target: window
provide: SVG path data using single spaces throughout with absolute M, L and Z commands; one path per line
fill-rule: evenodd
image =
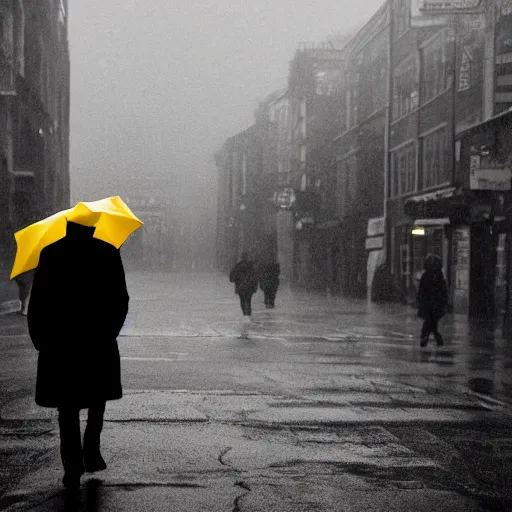
M 423 63 L 421 76 L 422 94 L 422 102 L 428 101 L 439 94 L 444 91 L 447 86 L 447 67 L 445 47 L 445 38 L 442 32 L 430 43 L 422 50 Z
M 4 50 L 5 53 L 5 45 L 6 41 L 4 41 L 6 29 L 5 31 L 5 25 L 6 21 L 5 18 L 4 13 L 0 11 L 0 50 Z
M 474 80 L 473 73 L 473 64 L 471 56 L 467 48 L 463 47 L 462 51 L 462 55 L 461 62 L 459 66 L 458 75 L 458 92 L 462 92 L 471 89 Z
M 393 79 L 393 119 L 397 119 L 406 115 L 418 107 L 418 85 L 416 60 L 412 58 L 400 65 L 395 71 Z
M 360 74 L 354 71 L 349 74 L 348 82 L 347 101 L 347 111 L 348 129 L 356 125 L 359 119 L 358 110 L 359 95 L 360 81 Z
M 337 167 L 337 186 L 338 210 L 341 216 L 349 215 L 354 205 L 354 200 L 357 195 L 357 183 L 356 179 L 357 175 L 357 159 L 354 155 L 338 162 Z
M 60 0 L 59 5 L 58 19 L 59 23 L 64 24 L 66 24 L 66 18 L 67 18 L 65 6 L 63 0 Z
M 15 46 L 16 68 L 16 72 L 24 76 L 25 70 L 25 57 L 24 46 L 25 24 L 25 19 L 22 0 L 14 1 L 14 36 Z
M 408 29 L 410 25 L 410 0 L 395 0 L 395 4 L 393 12 L 394 13 L 394 17 L 395 39 L 397 39 L 405 33 Z
M 385 106 L 387 102 L 387 74 L 388 62 L 386 52 L 382 51 L 372 62 L 369 70 L 371 78 L 370 105 L 370 114 Z
M 448 172 L 449 168 L 448 164 L 447 153 L 448 146 L 447 139 L 447 129 L 444 127 L 424 137 L 421 142 L 421 154 L 423 182 L 423 188 L 428 188 L 448 182 Z
M 305 139 L 307 134 L 307 130 L 306 119 L 304 118 L 302 118 L 300 122 L 300 134 L 303 139 Z
M 289 184 L 289 176 L 287 172 L 279 172 L 278 175 L 278 185 L 280 186 L 284 186 Z
M 391 157 L 391 175 L 392 179 L 391 196 L 399 196 L 416 190 L 416 144 L 414 142 L 392 152 Z
M 300 101 L 300 118 L 303 119 L 306 117 L 306 99 L 302 98 Z

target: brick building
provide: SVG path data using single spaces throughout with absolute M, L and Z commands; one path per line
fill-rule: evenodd
M 331 142 L 340 131 L 343 123 L 343 75 L 345 56 L 344 51 L 329 43 L 304 43 L 299 46 L 290 65 L 287 94 L 289 109 L 289 137 L 290 177 L 287 185 L 293 190 L 296 199 L 287 212 L 282 210 L 279 214 L 279 232 L 287 234 L 288 242 L 282 236 L 280 241 L 292 248 L 287 253 L 294 259 L 290 262 L 282 261 L 282 265 L 293 269 L 289 281 L 308 288 L 323 289 L 330 287 L 333 276 L 333 259 L 336 250 L 335 229 L 338 224 L 335 208 L 334 158 Z
M 495 2 L 482 0 L 472 12 L 455 12 L 433 17 L 437 22 L 426 25 L 402 22 L 411 18 L 410 1 L 394 0 L 394 13 L 392 55 L 393 92 L 390 131 L 390 169 L 388 187 L 388 258 L 390 266 L 405 297 L 410 301 L 414 301 L 425 255 L 433 251 L 441 256 L 450 291 L 450 301 L 455 311 L 475 317 L 493 318 L 496 314 L 495 300 L 497 276 L 499 285 L 501 269 L 496 270 L 497 254 L 502 254 L 505 246 L 505 224 L 496 220 L 503 216 L 503 202 L 500 198 L 503 185 L 494 180 L 485 184 L 470 179 L 470 172 L 479 173 L 475 163 L 486 166 L 488 158 L 476 141 L 485 139 L 476 128 L 502 109 L 499 104 L 505 96 L 493 92 L 494 68 L 488 66 L 489 55 L 493 54 L 494 37 L 496 29 Z M 506 189 L 510 190 L 510 180 Z
M 376 265 L 382 261 L 383 238 L 374 239 L 377 243 L 368 244 L 366 240 L 370 220 L 383 217 L 384 199 L 384 186 L 389 84 L 389 43 L 390 21 L 389 4 L 386 3 L 357 33 L 346 45 L 346 65 L 345 84 L 346 104 L 344 129 L 332 143 L 336 159 L 336 185 L 337 211 L 340 221 L 337 239 L 339 249 L 337 262 L 339 287 L 344 294 L 359 297 L 365 297 Z
M 67 24 L 68 10 L 67 0 L 44 0 L 36 2 L 24 0 L 0 0 L 0 225 L 1 264 L 5 267 L 10 266 L 15 251 L 13 232 L 38 219 L 69 206 L 69 107 L 70 69 Z
M 391 295 L 414 303 L 425 256 L 431 251 L 441 255 L 454 311 L 492 319 L 510 308 L 511 264 L 510 191 L 511 187 L 510 124 L 512 61 L 511 31 L 512 0 L 472 0 L 464 3 L 429 0 L 428 4 L 419 0 L 387 0 L 369 21 L 338 50 L 320 45 L 305 45 L 298 49 L 291 64 L 287 90 L 273 105 L 277 145 L 275 174 L 286 198 L 277 213 L 278 259 L 292 259 L 290 280 L 299 284 L 358 297 L 367 296 L 376 268 L 381 264 L 398 289 Z

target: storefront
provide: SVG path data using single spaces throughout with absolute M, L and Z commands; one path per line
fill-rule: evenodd
M 454 186 L 438 190 L 411 197 L 405 201 L 404 206 L 405 220 L 393 228 L 392 247 L 398 284 L 403 295 L 409 303 L 415 303 L 425 259 L 428 254 L 435 254 L 440 257 L 443 265 L 443 271 L 448 281 L 451 279 L 451 261 L 453 233 L 462 218 L 461 211 L 464 207 L 464 200 Z
M 511 252 L 512 214 L 510 192 L 511 188 L 512 146 L 512 112 L 508 112 L 461 133 L 455 143 L 455 161 L 454 186 L 411 197 L 404 202 L 402 222 L 394 225 L 391 230 L 391 251 L 398 283 L 409 302 L 414 302 L 424 259 L 428 253 L 437 253 L 441 258 L 449 289 L 449 300 L 454 312 L 467 314 L 470 318 L 500 322 L 507 309 L 507 276 L 512 275 L 510 266 Z
M 471 190 L 461 188 L 449 194 L 445 193 L 443 197 L 422 199 L 417 197 L 410 200 L 405 206 L 408 213 L 414 220 L 408 225 L 399 227 L 396 247 L 400 268 L 401 284 L 409 302 L 414 302 L 416 296 L 425 258 L 429 253 L 435 253 L 441 258 L 443 265 L 443 272 L 447 280 L 449 291 L 449 301 L 453 312 L 489 320 L 497 318 L 504 308 L 505 294 L 504 284 L 506 275 L 505 254 L 506 238 L 505 207 L 507 201 L 503 192 Z
M 512 112 L 506 112 L 461 133 L 456 142 L 456 171 L 469 199 L 467 216 L 469 233 L 458 232 L 458 240 L 459 254 L 452 257 L 459 270 L 458 279 L 462 285 L 466 277 L 465 267 L 469 268 L 469 288 L 468 311 L 470 317 L 501 320 L 507 308 L 507 275 L 511 269 L 507 269 L 507 263 L 510 259 L 510 249 L 506 248 L 510 244 L 511 222 L 511 210 L 512 124 Z M 469 261 L 466 261 L 466 251 L 469 255 Z

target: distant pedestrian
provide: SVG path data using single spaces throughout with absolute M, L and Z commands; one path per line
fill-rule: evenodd
M 420 346 L 425 347 L 428 341 L 431 332 L 434 336 L 438 346 L 442 346 L 444 344 L 442 336 L 438 330 L 438 321 L 445 315 L 447 310 L 448 300 L 447 285 L 442 270 L 441 258 L 434 254 L 429 254 L 425 260 L 424 271 L 419 282 L 418 301 L 418 316 L 424 319 L 421 334 Z
M 19 299 L 21 304 L 21 308 L 19 313 L 26 316 L 28 312 L 28 305 L 30 300 L 32 284 L 34 276 L 34 271 L 29 271 L 21 274 L 15 277 L 14 279 L 18 287 L 19 293 Z
M 64 471 L 63 483 L 67 488 L 78 489 L 83 471 L 93 472 L 105 469 L 106 464 L 100 452 L 100 440 L 106 401 L 122 398 L 120 358 L 116 339 L 123 325 L 128 309 L 128 296 L 120 253 L 114 246 L 93 237 L 95 228 L 68 222 L 66 237 L 42 249 L 34 278 L 28 312 L 28 327 L 33 344 L 39 352 L 35 400 L 39 406 L 59 409 L 60 449 Z M 82 448 L 79 411 L 88 408 L 88 417 Z
M 253 262 L 248 260 L 248 255 L 245 251 L 241 256 L 241 260 L 232 269 L 229 276 L 230 282 L 235 283 L 235 293 L 239 295 L 241 307 L 244 317 L 250 317 L 252 313 L 252 305 L 251 307 L 252 295 L 257 292 L 258 283 L 256 270 Z
M 267 260 L 260 265 L 258 271 L 258 277 L 259 285 L 264 294 L 264 302 L 267 309 L 271 309 L 275 307 L 275 300 L 279 284 L 280 264 L 272 260 Z
M 37 221 L 38 208 L 33 196 L 29 193 L 25 191 L 18 190 L 13 193 L 14 217 L 14 222 L 12 226 L 11 225 L 13 234 L 18 231 Z M 28 311 L 28 304 L 30 300 L 31 290 L 34 275 L 34 271 L 28 271 L 15 277 L 14 280 L 18 287 L 18 295 L 21 305 L 19 314 L 26 316 Z

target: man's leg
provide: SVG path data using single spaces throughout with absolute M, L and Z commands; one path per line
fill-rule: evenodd
M 87 472 L 93 472 L 106 469 L 106 464 L 101 455 L 100 448 L 100 438 L 103 425 L 103 421 L 106 402 L 99 402 L 88 408 L 88 415 L 87 424 L 84 435 L 84 448 L 83 448 L 85 468 Z
M 84 469 L 82 457 L 82 451 L 79 414 L 79 409 L 74 407 L 60 407 L 59 411 L 60 449 L 61 457 L 64 469 L 64 475 L 63 482 L 66 487 L 79 487 L 80 481 L 80 476 L 84 473 Z
M 240 295 L 241 304 L 242 310 L 244 316 L 250 316 L 251 313 L 250 308 L 250 299 L 251 295 L 250 294 L 246 292 L 242 292 Z
M 247 316 L 251 316 L 252 314 L 252 307 L 251 303 L 252 299 L 252 294 L 249 292 L 246 297 L 246 314 Z
M 19 295 L 19 299 L 21 304 L 21 308 L 20 313 L 26 316 L 28 309 L 28 303 L 30 291 L 30 284 L 26 282 L 23 278 L 17 278 L 16 282 L 18 286 Z
M 275 306 L 275 299 L 277 290 L 272 289 L 269 293 L 269 306 L 272 308 L 276 307 Z
M 246 305 L 245 304 L 245 297 L 243 292 L 240 292 L 239 294 L 240 304 L 242 311 L 243 315 L 245 316 L 246 313 L 245 312 Z
M 433 334 L 436 340 L 436 342 L 438 346 L 442 346 L 444 345 L 444 341 L 441 334 L 439 333 L 438 328 L 439 318 L 435 317 L 432 318 L 431 329 Z
M 431 326 L 431 316 L 429 312 L 425 317 L 421 331 L 421 335 L 420 346 L 426 346 L 432 327 Z

